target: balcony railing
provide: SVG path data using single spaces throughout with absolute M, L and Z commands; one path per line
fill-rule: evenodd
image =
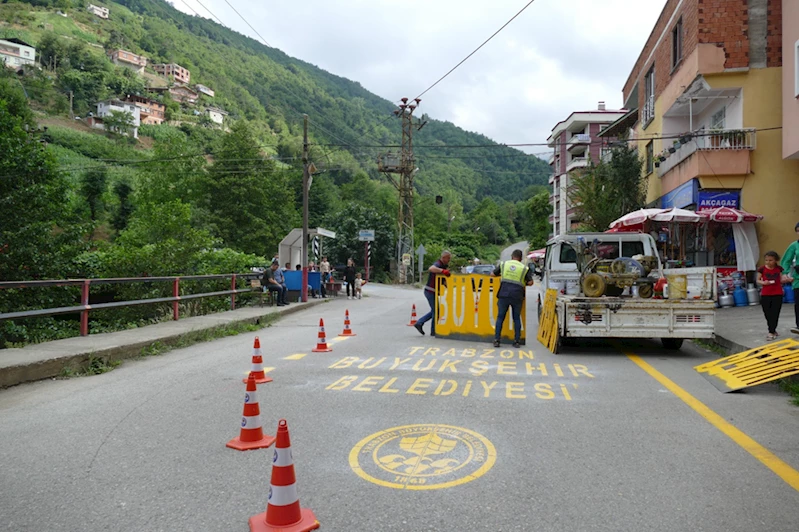
M 655 107 L 655 99 L 654 94 L 645 97 L 645 102 L 643 107 L 642 116 L 642 120 L 644 124 L 645 124 L 654 117 Z
M 566 170 L 568 172 L 578 168 L 583 168 L 588 166 L 588 158 L 578 158 L 574 159 L 567 165 Z
M 756 146 L 756 129 L 746 128 L 748 129 L 700 130 L 676 140 L 677 144 L 673 144 L 674 153 L 667 152 L 662 155 L 666 157 L 665 161 L 660 161 L 658 156 L 655 161 L 659 162 L 658 173 L 661 177 L 675 167 L 693 155 L 696 151 L 719 151 L 724 150 L 731 151 L 754 150 Z

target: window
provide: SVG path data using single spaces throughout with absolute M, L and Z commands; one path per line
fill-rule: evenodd
M 650 141 L 646 146 L 646 170 L 647 174 L 652 173 L 653 171 L 654 156 L 654 152 L 653 141 Z
M 655 85 L 654 64 L 646 74 L 645 83 L 643 117 L 644 125 L 648 124 L 654 117 L 655 95 Z
M 633 257 L 637 255 L 644 255 L 644 243 L 640 241 L 634 241 L 630 242 L 622 242 L 622 257 Z
M 677 22 L 672 32 L 672 68 L 674 68 L 678 65 L 682 58 L 683 49 L 683 38 L 682 17 Z
M 716 129 L 725 129 L 726 107 L 724 107 L 712 115 L 711 119 L 710 128 L 711 130 Z
M 794 54 L 795 68 L 795 94 L 796 98 L 799 98 L 799 40 L 795 44 Z

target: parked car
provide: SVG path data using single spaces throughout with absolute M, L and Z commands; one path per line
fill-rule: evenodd
M 496 266 L 489 264 L 481 264 L 473 266 L 471 273 L 478 274 L 486 275 L 490 275 L 494 270 Z

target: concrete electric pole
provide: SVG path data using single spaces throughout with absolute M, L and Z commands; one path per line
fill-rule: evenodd
M 303 175 L 302 179 L 303 197 L 303 217 L 302 240 L 301 263 L 302 271 L 301 302 L 307 302 L 308 272 L 308 244 L 309 202 L 310 170 L 309 165 L 308 128 L 308 115 L 303 115 L 304 119 L 303 142 Z
M 414 176 L 418 170 L 415 165 L 413 153 L 412 135 L 414 129 L 419 130 L 424 124 L 416 126 L 413 119 L 413 113 L 421 101 L 418 97 L 408 105 L 408 98 L 401 98 L 402 102 L 394 112 L 402 121 L 402 136 L 401 151 L 399 155 L 391 153 L 382 154 L 378 158 L 378 170 L 384 173 L 389 180 L 399 192 L 397 260 L 399 277 L 399 282 L 403 284 L 413 280 L 414 276 L 413 261 L 414 239 L 413 208 L 413 184 Z M 391 174 L 400 174 L 398 182 Z

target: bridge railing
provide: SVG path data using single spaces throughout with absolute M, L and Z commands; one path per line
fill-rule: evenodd
M 0 290 L 7 289 L 19 290 L 36 288 L 77 286 L 81 287 L 80 305 L 37 309 L 14 312 L 0 313 L 0 321 L 51 316 L 56 315 L 80 313 L 80 333 L 83 337 L 89 334 L 89 311 L 137 306 L 138 305 L 172 303 L 173 319 L 179 320 L 179 304 L 183 301 L 211 297 L 230 296 L 230 310 L 236 309 L 236 295 L 258 290 L 250 287 L 237 289 L 237 281 L 261 278 L 261 273 L 253 273 L 180 276 L 148 277 L 81 279 L 22 281 L 0 281 Z M 171 282 L 173 295 L 168 297 L 128 300 L 89 304 L 90 287 L 106 284 L 130 284 L 143 282 L 150 283 Z M 231 279 L 230 290 L 188 294 L 180 294 L 180 280 L 214 280 L 217 279 Z

